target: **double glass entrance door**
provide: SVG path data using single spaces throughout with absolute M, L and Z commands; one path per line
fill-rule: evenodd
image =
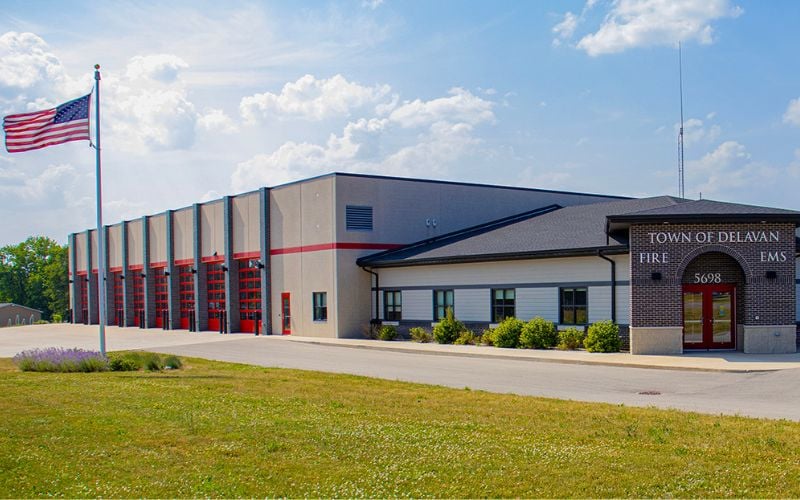
M 714 284 L 712 285 L 683 285 L 683 311 L 684 349 L 734 349 L 735 329 L 735 285 Z

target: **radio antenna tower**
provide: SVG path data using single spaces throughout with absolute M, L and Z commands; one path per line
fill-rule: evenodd
M 682 78 L 682 56 L 681 41 L 678 45 L 679 51 L 679 83 L 680 105 L 680 125 L 678 137 L 678 192 L 679 198 L 685 198 L 684 171 L 684 126 L 683 103 Z

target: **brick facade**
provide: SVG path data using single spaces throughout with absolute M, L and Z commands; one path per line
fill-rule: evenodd
M 704 274 L 718 275 L 721 283 L 737 284 L 737 323 L 748 325 L 795 325 L 795 225 L 791 223 L 733 223 L 726 224 L 635 224 L 630 227 L 631 327 L 674 327 L 682 325 L 682 284 L 696 282 L 696 274 L 701 280 Z

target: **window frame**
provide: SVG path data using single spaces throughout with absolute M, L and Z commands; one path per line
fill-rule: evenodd
M 315 322 L 327 322 L 328 318 L 327 311 L 327 291 L 321 292 L 312 292 L 312 320 Z M 318 303 L 318 299 L 322 299 L 320 304 Z
M 399 290 L 383 290 L 383 321 L 402 321 L 402 292 Z M 392 295 L 392 304 L 390 305 L 387 298 Z M 390 306 L 392 310 L 390 312 Z
M 588 286 L 574 286 L 570 287 L 559 287 L 559 324 L 567 325 L 584 326 L 589 324 L 588 313 L 589 310 L 588 305 Z M 584 292 L 585 302 L 582 304 L 578 304 L 576 299 L 578 290 Z M 572 304 L 565 304 L 565 292 L 572 292 Z M 578 310 L 582 308 L 584 310 L 585 322 L 578 322 Z M 572 320 L 567 322 L 565 319 L 565 308 L 570 308 Z
M 447 309 L 450 308 L 454 313 L 454 289 L 433 289 L 433 320 L 436 322 L 440 321 L 446 318 Z M 443 299 L 444 303 L 440 305 L 437 299 L 440 292 L 443 294 Z M 442 313 L 440 316 L 438 313 L 439 308 L 442 308 Z M 451 298 L 448 305 L 448 295 Z
M 515 317 L 516 313 L 516 288 L 491 288 L 491 294 L 490 298 L 492 323 L 500 323 L 506 318 L 511 317 Z M 503 292 L 502 303 L 498 304 L 496 296 L 496 292 Z M 508 292 L 513 293 L 513 297 L 509 299 L 507 296 Z M 498 315 L 498 310 L 503 310 L 502 317 Z M 511 308 L 511 314 L 507 314 L 507 309 Z M 506 302 L 513 301 L 510 305 Z

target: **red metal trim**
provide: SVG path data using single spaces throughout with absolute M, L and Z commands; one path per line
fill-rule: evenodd
M 143 264 L 134 264 L 128 266 L 128 269 L 132 271 L 139 271 L 144 269 L 144 268 Z
M 242 252 L 234 253 L 233 256 L 234 259 L 257 259 L 261 256 L 259 251 L 252 251 L 250 252 Z
M 87 276 L 87 271 L 78 271 L 76 272 L 77 276 Z
M 162 261 L 160 262 L 151 262 L 150 267 L 155 269 L 156 268 L 163 268 L 167 267 L 167 263 L 166 261 Z
M 201 262 L 204 263 L 217 263 L 224 262 L 226 256 L 222 255 L 219 255 L 215 256 L 201 257 Z
M 302 253 L 318 251 L 333 250 L 385 250 L 396 249 L 405 245 L 400 244 L 378 243 L 365 243 L 343 242 L 328 243 L 271 249 L 270 255 L 278 255 L 296 253 Z
M 120 272 L 122 271 L 122 267 L 120 266 L 117 266 L 109 268 L 109 272 Z
M 175 260 L 174 262 L 175 266 L 180 266 L 191 265 L 195 262 L 193 258 L 188 258 L 190 259 L 185 259 Z

